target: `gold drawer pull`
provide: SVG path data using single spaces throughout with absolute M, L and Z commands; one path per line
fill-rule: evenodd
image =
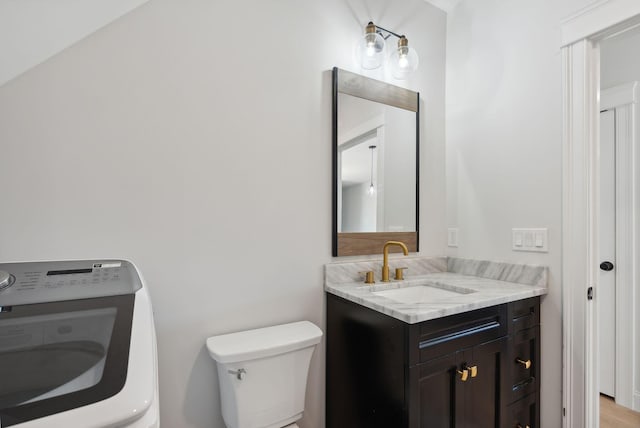
M 472 378 L 475 378 L 477 376 L 478 372 L 478 367 L 476 366 L 471 366 L 470 368 L 469 366 L 470 373 Z
M 457 372 L 460 376 L 460 378 L 462 382 L 466 382 L 468 379 L 469 374 L 469 370 L 465 368 L 466 369 L 460 370 L 457 371 Z
M 531 360 L 523 360 L 519 358 L 517 358 L 515 362 L 523 365 L 525 369 L 530 369 L 531 365 L 532 365 Z
M 516 428 L 522 428 L 524 427 L 520 424 L 518 424 L 517 423 Z M 531 428 L 529 427 L 531 426 L 527 425 L 523 428 Z

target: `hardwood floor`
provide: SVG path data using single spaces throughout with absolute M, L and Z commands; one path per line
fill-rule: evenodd
M 640 428 L 640 413 L 615 404 L 613 399 L 604 395 L 600 395 L 600 428 Z

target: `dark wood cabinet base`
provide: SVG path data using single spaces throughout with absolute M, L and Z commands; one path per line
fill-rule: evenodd
M 409 324 L 331 294 L 327 294 L 327 428 L 416 428 L 461 427 L 488 428 L 539 427 L 539 378 L 540 368 L 539 297 L 441 318 L 417 324 Z

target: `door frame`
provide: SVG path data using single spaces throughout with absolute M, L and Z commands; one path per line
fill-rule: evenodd
M 634 353 L 635 324 L 634 320 L 634 285 L 638 285 L 638 277 L 634 268 L 634 262 L 637 258 L 638 244 L 639 240 L 634 222 L 638 212 L 635 206 L 639 189 L 637 183 L 638 174 L 637 147 L 637 140 L 639 85 L 636 81 L 600 91 L 601 110 L 615 110 L 615 163 L 616 167 L 615 178 L 615 221 L 616 229 L 615 262 L 616 304 L 615 319 L 615 400 L 617 404 L 640 411 L 634 400 Z
M 597 428 L 599 424 L 597 306 L 593 300 L 588 298 L 589 290 L 597 289 L 599 263 L 598 258 L 598 249 L 599 170 L 598 166 L 599 144 L 599 120 L 600 104 L 599 99 L 600 61 L 599 42 L 640 24 L 640 3 L 636 0 L 599 0 L 561 23 L 562 38 L 561 51 L 562 70 L 563 116 L 562 264 L 563 310 L 563 428 Z

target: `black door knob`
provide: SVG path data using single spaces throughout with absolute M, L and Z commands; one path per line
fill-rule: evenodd
M 614 269 L 614 264 L 608 261 L 605 261 L 600 264 L 600 269 L 604 271 L 610 271 Z

